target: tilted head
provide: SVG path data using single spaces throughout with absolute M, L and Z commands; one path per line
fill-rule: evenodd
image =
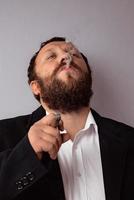
M 92 94 L 92 83 L 91 70 L 87 58 L 70 42 L 66 42 L 66 39 L 62 37 L 55 37 L 42 43 L 38 51 L 34 55 L 31 60 L 28 69 L 28 81 L 31 86 L 34 95 L 39 102 L 42 98 L 45 103 L 47 103 L 50 108 L 54 109 L 58 109 L 59 103 L 57 105 L 56 101 L 60 102 L 61 97 L 64 97 L 62 101 L 70 101 L 68 102 L 78 105 L 73 101 L 77 101 L 70 99 L 74 96 L 78 96 L 74 93 L 80 93 L 82 89 L 84 97 L 85 98 L 86 94 L 84 93 L 88 93 L 86 102 L 82 104 L 86 107 L 89 102 L 90 98 Z M 74 104 L 71 109 L 67 106 L 66 110 L 76 109 Z M 51 99 L 53 99 L 54 103 L 50 103 Z M 84 82 L 85 77 L 87 82 L 85 84 Z M 63 106 L 60 110 L 64 110 Z M 70 97 L 68 92 L 71 92 Z M 81 88 L 83 84 L 83 89 Z M 57 98 L 55 97 L 57 93 Z M 75 85 L 77 82 L 77 86 Z M 81 100 L 77 97 L 77 99 Z M 65 97 L 64 95 L 65 92 Z

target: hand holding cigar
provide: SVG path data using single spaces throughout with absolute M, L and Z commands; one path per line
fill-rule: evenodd
M 31 145 L 40 160 L 42 157 L 43 152 L 48 152 L 51 158 L 52 159 L 56 159 L 57 155 L 58 152 L 61 145 L 64 140 L 62 135 L 60 133 L 63 129 L 63 123 L 61 119 L 61 117 L 59 113 L 50 113 L 34 124 L 30 129 L 28 133 L 28 137 Z

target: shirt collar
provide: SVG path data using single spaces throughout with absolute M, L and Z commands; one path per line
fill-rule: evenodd
M 97 132 L 97 125 L 93 116 L 91 110 L 90 110 L 87 117 L 85 125 L 83 129 L 84 130 L 86 130 L 90 128 L 90 126 L 94 125 L 92 126 L 94 127 L 96 132 Z

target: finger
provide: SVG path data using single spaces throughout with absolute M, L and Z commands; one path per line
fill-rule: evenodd
M 48 155 L 56 156 L 59 149 L 60 148 L 55 147 L 57 146 L 53 144 L 48 142 L 49 141 L 42 140 L 41 138 L 40 143 L 41 147 L 42 145 L 42 150 L 41 151 L 47 152 L 50 154 Z
M 58 128 L 55 128 L 51 126 L 46 125 L 42 125 L 41 124 L 40 129 L 44 134 L 50 134 L 52 136 L 57 137 L 59 135 L 59 131 Z
M 41 121 L 42 123 L 53 127 L 57 127 L 58 125 L 58 123 L 60 119 L 60 115 L 58 113 L 58 115 L 54 113 L 51 113 L 41 119 Z
M 48 126 L 46 126 L 46 129 L 45 127 L 43 133 L 41 137 L 45 140 L 45 139 L 54 144 L 55 143 L 57 143 L 59 147 L 59 149 L 62 143 L 62 138 L 60 132 L 61 131 L 57 128 L 58 129 Z
M 57 157 L 57 153 L 55 154 L 56 153 L 52 154 L 49 154 L 49 155 L 52 160 L 55 160 Z
M 51 137 L 55 137 L 51 139 L 55 140 L 54 139 L 54 138 L 58 141 L 58 145 L 61 146 L 62 142 L 62 140 L 59 129 L 58 128 L 54 128 L 49 126 L 43 126 L 42 129 L 42 133 L 43 131 L 42 137 L 45 139 L 49 134 Z
M 51 159 L 55 160 L 57 158 L 57 154 L 58 152 L 53 149 L 54 150 L 52 150 L 48 152 L 50 156 Z
M 43 140 L 47 143 L 49 144 L 45 146 L 48 147 L 46 146 L 50 147 L 48 149 L 48 151 L 52 149 L 53 147 L 57 150 L 55 151 L 58 151 L 61 145 L 61 144 L 58 139 L 57 137 L 54 137 L 48 134 L 44 134 L 43 136 L 42 134 L 42 140 Z

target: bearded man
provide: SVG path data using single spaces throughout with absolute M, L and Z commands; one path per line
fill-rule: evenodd
M 39 50 L 35 53 L 30 62 L 28 69 L 28 81 L 35 98 L 40 102 L 41 106 L 31 114 L 3 120 L 0 121 L 0 200 L 7 200 L 13 199 L 20 200 L 34 197 L 39 199 L 52 200 L 130 200 L 134 199 L 134 192 L 133 188 L 134 182 L 134 129 L 122 123 L 102 117 L 90 107 L 90 101 L 92 94 L 92 79 L 91 70 L 87 58 L 71 42 L 67 42 L 65 38 L 59 37 L 55 37 L 42 43 Z

